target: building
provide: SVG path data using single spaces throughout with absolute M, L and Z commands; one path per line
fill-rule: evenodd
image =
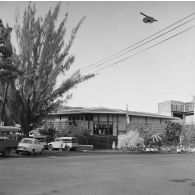
M 142 124 L 143 125 L 152 127 L 152 129 L 157 131 L 164 132 L 167 125 L 167 121 L 174 120 L 179 120 L 176 117 L 157 114 L 140 112 L 127 111 L 123 110 L 104 108 L 98 107 L 100 108 L 73 108 L 68 107 L 59 109 L 56 113 L 51 113 L 45 121 L 46 128 L 52 127 L 59 131 L 67 131 L 65 130 L 71 127 L 89 129 L 92 135 L 107 135 L 116 136 L 120 134 L 126 133 L 127 121 L 131 127 Z
M 184 102 L 172 100 L 164 102 L 158 104 L 158 113 L 164 115 L 168 116 L 177 117 L 183 120 L 186 124 L 190 124 L 194 122 L 194 103 L 192 102 Z

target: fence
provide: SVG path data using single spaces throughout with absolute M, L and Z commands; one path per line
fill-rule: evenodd
M 86 145 L 93 145 L 93 148 L 96 149 L 112 149 L 112 145 L 114 141 L 115 142 L 117 146 L 117 137 L 115 136 L 97 136 L 93 135 L 95 136 L 81 136 L 77 139 L 79 139 L 79 144 Z

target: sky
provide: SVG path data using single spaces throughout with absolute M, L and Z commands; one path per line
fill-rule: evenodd
M 194 15 L 182 22 L 191 21 L 169 32 L 167 31 L 181 24 L 181 22 L 143 42 L 141 46 L 136 48 L 132 46 L 191 14 L 195 11 L 195 2 L 191 1 L 174 1 L 170 2 L 166 1 L 107 1 L 109 2 L 101 1 L 63 1 L 59 18 L 59 22 L 67 10 L 69 13 L 68 25 L 69 29 L 73 28 L 83 16 L 87 16 L 79 31 L 71 51 L 75 55 L 76 59 L 71 71 L 82 69 L 116 53 L 126 48 L 130 47 L 131 51 L 112 60 L 110 59 L 105 63 L 89 71 L 83 70 L 83 74 L 92 73 L 98 73 L 95 77 L 81 84 L 73 90 L 73 98 L 68 102 L 67 106 L 92 107 L 103 107 L 119 109 L 126 109 L 127 104 L 129 110 L 134 111 L 153 112 L 158 113 L 158 103 L 170 100 L 175 100 L 187 102 L 192 100 L 192 96 L 195 95 L 195 27 Z M 16 1 L 10 2 L 0 2 L 0 18 L 11 26 L 14 26 L 16 9 L 22 14 L 28 2 L 22 2 Z M 35 2 L 38 15 L 44 16 L 50 7 L 54 7 L 56 2 Z M 142 12 L 159 20 L 151 24 L 147 24 L 142 21 L 144 17 L 139 13 Z M 14 35 L 14 30 L 12 33 L 12 43 L 15 44 Z M 110 66 L 104 69 L 98 70 L 106 66 Z M 176 35 L 184 30 L 182 34 Z M 162 36 L 161 33 L 168 32 Z

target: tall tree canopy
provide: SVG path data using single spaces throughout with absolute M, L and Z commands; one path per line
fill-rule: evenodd
M 69 53 L 76 35 L 84 19 L 83 17 L 72 30 L 69 38 L 65 41 L 65 35 L 67 31 L 67 27 L 66 26 L 68 18 L 68 14 L 67 12 L 59 25 L 56 24 L 60 10 L 60 3 L 57 3 L 53 9 L 50 9 L 44 18 L 36 16 L 36 8 L 34 4 L 30 3 L 24 12 L 22 22 L 20 20 L 19 16 L 16 17 L 16 25 L 15 27 L 18 46 L 16 47 L 19 49 L 14 51 L 14 58 L 17 65 L 25 72 L 23 76 L 19 77 L 16 88 L 17 90 L 18 118 L 19 117 L 18 121 L 21 125 L 23 131 L 26 135 L 33 128 L 40 123 L 41 120 L 50 112 L 56 109 L 62 102 L 66 101 L 71 97 L 70 90 L 80 83 L 94 76 L 93 74 L 81 75 L 79 70 L 75 72 L 70 76 L 65 73 L 70 69 L 74 62 L 75 57 Z M 57 79 L 60 74 L 64 74 L 64 79 L 62 83 L 57 83 Z

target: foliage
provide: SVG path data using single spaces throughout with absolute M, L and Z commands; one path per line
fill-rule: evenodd
M 164 142 L 168 145 L 177 145 L 179 143 L 180 139 L 180 135 L 182 131 L 182 125 L 178 123 L 172 122 L 171 121 L 167 124 L 166 131 L 166 135 L 164 139 Z
M 90 135 L 91 131 L 91 130 L 86 128 L 80 127 L 68 127 L 67 129 L 63 129 L 65 130 L 60 133 L 56 133 L 55 137 L 56 135 L 56 137 L 67 136 L 78 137 L 82 136 L 86 136 Z
M 2 101 L 2 105 L 1 120 L 5 122 L 5 124 L 10 124 L 11 122 L 9 119 L 13 117 L 10 117 L 10 110 L 8 104 L 6 106 L 7 94 L 11 92 L 9 92 L 11 87 L 8 86 L 11 84 L 13 84 L 14 81 L 17 77 L 22 75 L 22 72 L 17 65 L 18 64 L 13 63 L 13 59 L 12 54 L 13 54 L 12 47 L 10 39 L 10 34 L 12 30 L 12 28 L 8 26 L 6 27 L 5 28 L 1 19 L 0 21 L 0 85 L 1 83 L 0 90 L 1 90 L 0 97 L 0 101 Z M 6 118 L 4 118 L 4 112 L 6 112 Z
M 138 131 L 130 131 L 125 134 L 121 135 L 118 136 L 118 146 L 116 146 L 120 149 L 124 147 L 129 147 L 127 148 L 135 147 L 140 146 L 138 145 L 144 146 L 144 140 L 141 136 L 140 138 L 140 135 Z
M 70 50 L 79 29 L 85 18 L 82 18 L 71 32 L 70 39 L 64 40 L 67 30 L 66 26 L 68 18 L 68 13 L 66 13 L 62 21 L 57 26 L 58 22 L 57 20 L 60 10 L 60 3 L 57 3 L 54 9 L 50 9 L 44 18 L 36 16 L 36 7 L 31 3 L 29 3 L 28 7 L 24 10 L 22 23 L 18 14 L 16 18 L 16 27 L 15 25 L 17 40 L 17 49 L 14 50 L 14 55 L 15 63 L 25 72 L 24 76 L 19 78 L 16 86 L 18 111 L 18 119 L 17 123 L 21 123 L 21 127 L 25 134 L 28 134 L 28 132 L 39 125 L 41 121 L 49 112 L 54 111 L 63 103 L 68 101 L 72 96 L 69 91 L 80 83 L 94 76 L 95 75 L 81 75 L 79 70 L 69 76 L 65 73 L 69 71 L 74 62 L 75 58 L 74 56 L 70 54 Z M 61 83 L 57 83 L 58 78 L 63 75 L 63 80 Z
M 189 145 L 191 140 L 195 135 L 195 128 L 194 124 L 189 124 L 191 125 L 183 125 L 183 127 L 181 133 L 180 140 L 181 144 L 185 145 Z
M 155 133 L 151 135 L 145 140 L 145 144 L 148 146 L 162 146 L 162 142 L 163 138 L 162 140 L 162 135 L 158 133 Z
M 150 124 L 140 123 L 141 124 L 130 125 L 130 123 L 127 127 L 127 130 L 130 131 L 137 131 L 142 138 L 146 140 L 147 139 L 149 138 L 150 134 L 153 134 L 153 130 L 151 125 Z
M 48 128 L 50 129 L 46 129 L 42 130 L 44 129 L 39 130 L 40 134 L 42 135 L 46 135 L 47 137 L 47 141 L 49 142 L 53 141 L 56 133 L 56 130 L 53 128 Z

